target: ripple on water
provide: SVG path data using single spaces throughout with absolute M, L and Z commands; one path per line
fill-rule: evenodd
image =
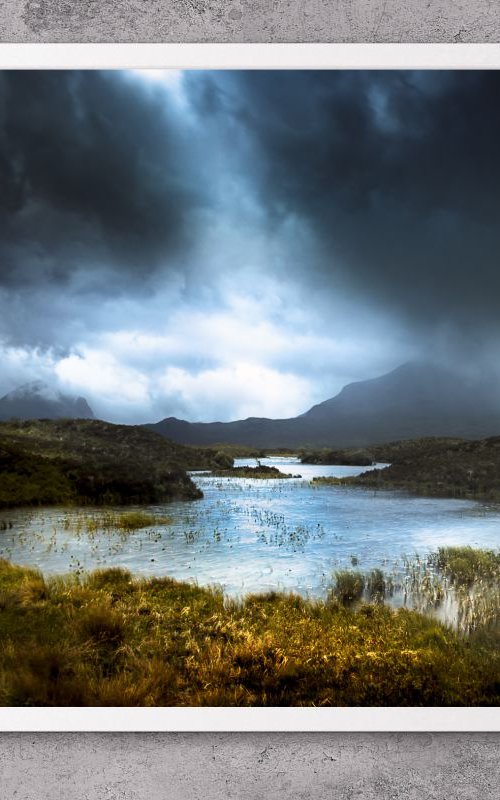
M 215 478 L 199 473 L 193 477 L 204 493 L 203 500 L 148 507 L 148 511 L 171 517 L 170 523 L 125 534 L 107 530 L 90 535 L 81 521 L 89 509 L 51 509 L 2 512 L 2 518 L 12 521 L 14 527 L 0 532 L 0 555 L 17 563 L 37 566 L 48 574 L 120 565 L 139 575 L 169 575 L 181 580 L 195 580 L 200 584 L 219 584 L 231 595 L 278 589 L 295 590 L 305 595 L 324 596 L 334 570 L 354 567 L 366 572 L 376 567 L 395 574 L 403 569 L 403 556 L 424 555 L 446 544 L 496 548 L 499 540 L 500 508 L 464 500 L 416 497 L 397 492 L 380 492 L 352 487 L 311 485 L 312 476 L 351 475 L 361 472 L 362 468 L 299 464 L 297 459 L 290 458 L 262 459 L 262 463 L 302 475 L 301 479 L 273 480 Z M 239 465 L 256 463 L 241 459 Z

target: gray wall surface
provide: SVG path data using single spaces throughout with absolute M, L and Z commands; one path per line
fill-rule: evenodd
M 0 0 L 0 41 L 9 42 L 310 42 L 500 42 L 500 10 L 498 0 L 237 0 L 233 2 L 226 0 Z
M 495 800 L 499 797 L 500 775 L 497 736 L 483 734 L 178 734 L 4 734 L 0 740 L 1 800 L 219 800 L 233 798 L 239 800 L 310 800 L 356 800 Z
M 464 800 L 498 798 L 500 794 L 499 734 L 118 734 L 0 734 L 0 800 L 192 800 L 300 798 L 343 800 L 423 800 Z M 0 42 L 315 42 L 500 42 L 500 4 L 498 0 L 245 0 L 169 0 L 0 0 Z

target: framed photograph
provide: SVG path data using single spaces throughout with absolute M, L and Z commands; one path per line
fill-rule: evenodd
M 493 45 L 1 45 L 0 64 L 0 729 L 15 730 L 500 730 L 500 301 L 498 188 L 500 184 L 500 47 Z

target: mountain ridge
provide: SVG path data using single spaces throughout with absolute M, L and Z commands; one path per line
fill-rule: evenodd
M 36 380 L 21 385 L 0 398 L 0 421 L 6 421 L 12 419 L 28 420 L 33 419 L 56 419 L 60 418 L 83 419 L 94 419 L 95 415 L 84 397 L 77 397 L 64 393 L 50 386 L 42 380 Z
M 500 434 L 500 384 L 488 375 L 480 378 L 465 377 L 449 369 L 422 362 L 408 362 L 381 376 L 348 384 L 335 396 L 315 405 L 307 411 L 295 417 L 284 419 L 274 419 L 255 417 L 228 422 L 194 423 L 169 417 L 146 426 L 166 437 L 183 444 L 209 445 L 229 443 L 267 448 L 290 447 L 353 447 L 428 436 L 456 436 L 467 439 L 476 439 Z

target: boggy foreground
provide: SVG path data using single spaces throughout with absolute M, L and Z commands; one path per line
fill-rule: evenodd
M 283 593 L 249 595 L 243 601 L 229 600 L 222 592 L 164 578 L 135 579 L 127 571 L 114 568 L 80 576 L 44 578 L 39 572 L 0 561 L 0 638 L 4 644 L 0 657 L 0 699 L 3 705 L 92 706 L 277 706 L 323 705 L 344 706 L 419 706 L 498 705 L 500 701 L 500 654 L 496 629 L 477 629 L 468 635 L 460 634 L 415 611 L 391 609 L 378 602 L 361 604 L 354 610 L 346 606 L 332 593 L 327 601 L 314 601 Z

